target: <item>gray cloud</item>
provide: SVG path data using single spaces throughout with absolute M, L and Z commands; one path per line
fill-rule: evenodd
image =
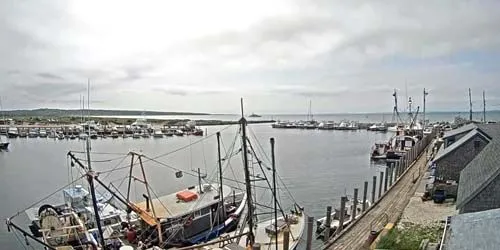
M 241 9 L 236 6 L 209 4 L 203 12 L 187 11 L 181 3 L 123 3 L 118 10 L 114 5 L 100 4 L 98 9 L 91 2 L 53 1 L 47 3 L 8 0 L 0 2 L 0 36 L 8 39 L 0 39 L 0 94 L 9 96 L 7 102 L 11 107 L 34 108 L 46 105 L 66 107 L 73 106 L 81 94 L 86 95 L 86 81 L 91 78 L 92 97 L 101 108 L 132 107 L 137 104 L 142 109 L 179 109 L 207 112 L 232 112 L 228 105 L 237 97 L 243 96 L 256 105 L 255 110 L 291 112 L 303 111 L 303 99 L 312 99 L 322 105 L 315 105 L 324 112 L 371 111 L 390 109 L 392 88 L 403 90 L 407 81 L 409 95 L 419 96 L 424 87 L 432 90 L 429 100 L 430 109 L 447 109 L 462 108 L 460 97 L 469 86 L 476 91 L 486 89 L 491 97 L 500 96 L 500 59 L 494 59 L 500 55 L 500 16 L 496 13 L 500 6 L 499 1 L 389 1 L 379 2 L 355 0 L 351 1 L 297 0 L 270 6 L 267 2 L 255 2 Z M 167 104 L 163 101 L 166 95 L 173 100 Z M 134 21 L 129 21 L 132 14 L 137 17 Z M 114 18 L 108 17 L 112 9 Z
M 36 75 L 41 78 L 56 80 L 63 80 L 65 79 L 61 76 L 50 73 L 45 73 L 41 72 L 43 73 L 37 73 Z

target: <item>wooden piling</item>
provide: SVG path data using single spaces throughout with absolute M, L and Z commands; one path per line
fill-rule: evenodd
M 353 205 L 353 207 L 351 213 L 351 222 L 355 220 L 357 212 L 358 198 L 358 188 L 354 188 Z
M 308 216 L 307 221 L 307 228 L 306 245 L 306 250 L 312 250 L 312 243 L 313 233 L 314 217 L 312 217 Z
M 379 186 L 378 199 L 380 199 L 382 194 L 382 189 L 384 176 L 384 172 L 382 171 L 381 170 L 380 175 Z
M 325 225 L 324 235 L 323 239 L 326 243 L 330 237 L 330 226 L 331 222 L 332 206 L 327 206 L 326 216 Z
M 385 168 L 384 184 L 384 193 L 387 192 L 388 180 L 388 167 Z
M 363 198 L 362 203 L 363 201 L 362 206 L 362 212 L 365 212 L 366 208 L 367 193 L 368 191 L 368 181 L 365 181 L 364 183 Z
M 390 162 L 388 167 L 389 175 L 389 187 L 391 187 L 393 182 L 393 164 L 394 163 Z
M 347 198 L 348 197 L 345 196 L 341 197 L 341 203 L 340 212 L 339 221 L 339 225 L 337 229 L 336 234 L 339 234 L 343 229 L 343 225 L 345 217 L 345 207 L 347 199 Z
M 376 192 L 377 176 L 373 176 L 372 185 L 372 192 L 371 203 L 374 204 L 376 197 L 375 199 Z

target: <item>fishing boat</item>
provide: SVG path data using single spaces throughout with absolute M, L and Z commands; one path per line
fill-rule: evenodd
M 203 134 L 204 134 L 202 129 L 199 128 L 195 128 L 192 132 L 191 134 L 195 136 L 203 136 Z
M 244 161 L 245 187 L 247 196 L 247 202 L 245 218 L 240 223 L 235 231 L 228 235 L 225 235 L 215 240 L 211 244 L 203 246 L 202 249 L 212 250 L 219 249 L 227 249 L 231 250 L 244 249 L 251 249 L 254 245 L 259 244 L 262 249 L 284 249 L 285 245 L 285 231 L 289 231 L 288 246 L 287 250 L 295 249 L 300 241 L 304 231 L 305 225 L 305 214 L 302 207 L 295 203 L 289 213 L 284 211 L 278 192 L 277 174 L 274 157 L 274 139 L 270 138 L 271 146 L 271 151 L 272 167 L 268 166 L 259 158 L 246 134 L 246 120 L 243 115 L 243 107 L 242 109 L 242 117 L 240 120 L 241 130 L 242 149 Z M 265 191 L 270 192 L 270 204 L 264 204 L 264 196 L 259 200 L 254 200 L 252 193 L 258 181 L 266 182 L 267 187 L 261 187 Z M 256 180 L 250 180 L 250 171 L 255 176 L 265 176 Z M 271 170 L 272 180 L 268 180 L 265 172 Z M 249 160 L 249 154 L 256 160 L 251 163 Z M 255 171 L 261 171 L 261 174 L 255 174 Z M 267 218 L 257 218 L 267 215 Z
M 353 210 L 356 209 L 356 220 L 362 214 L 363 202 L 359 199 L 356 208 L 352 202 L 347 207 L 346 211 L 344 213 L 343 224 L 343 228 L 347 227 L 353 220 Z M 331 222 L 329 226 L 330 230 L 330 236 L 335 235 L 338 228 L 340 224 L 340 219 L 341 211 L 336 209 L 335 208 L 331 215 Z M 326 222 L 327 218 L 324 217 L 317 220 L 316 223 L 317 227 L 316 228 L 316 232 L 319 237 L 324 237 L 323 232 L 327 227 Z M 366 208 L 371 207 L 371 203 L 369 200 L 365 200 Z
M 37 138 L 39 135 L 38 131 L 35 129 L 31 129 L 28 134 L 28 137 L 31 138 Z
M 374 147 L 373 145 L 371 156 L 370 156 L 372 160 L 379 160 L 386 159 L 387 157 L 387 153 L 391 146 L 386 143 L 375 143 Z
M 153 134 L 153 137 L 156 138 L 163 138 L 164 136 L 163 132 L 160 130 L 155 130 Z
M 112 139 L 113 138 L 114 139 L 119 138 L 119 133 L 117 131 L 113 130 L 110 135 Z
M 335 129 L 335 125 L 334 122 L 330 121 L 326 122 L 323 122 L 318 125 L 318 129 L 323 130 L 331 130 Z
M 90 132 L 90 136 L 89 134 L 90 139 L 97 139 L 98 138 L 98 134 L 95 130 L 91 130 Z
M 72 134 L 71 134 L 69 138 L 70 140 L 74 140 L 78 137 L 76 135 Z
M 286 128 L 286 127 L 288 123 L 286 122 L 280 121 L 278 121 L 274 123 L 270 126 L 273 128 Z
M 132 136 L 132 138 L 136 139 L 141 138 L 141 131 L 135 131 Z
M 386 132 L 388 131 L 388 127 L 384 123 L 380 123 L 378 124 L 374 124 L 369 127 L 368 128 L 367 130 L 371 131 Z
M 141 134 L 141 137 L 144 138 L 150 138 L 150 135 L 148 131 L 147 130 L 143 130 Z
M 40 129 L 39 133 L 39 137 L 42 138 L 46 138 L 48 135 L 46 130 L 44 129 Z
M 9 126 L 8 131 L 7 133 L 9 138 L 17 138 L 19 135 L 18 129 L 15 127 L 10 127 Z
M 20 130 L 19 132 L 19 136 L 20 138 L 24 138 L 28 137 L 28 132 L 27 134 L 26 130 Z
M 57 138 L 57 135 L 55 131 L 54 130 L 50 130 L 48 133 L 47 137 L 51 139 L 53 139 Z
M 177 129 L 176 131 L 175 129 L 174 135 L 179 136 L 184 136 L 185 133 L 183 133 L 185 132 L 179 129 Z
M 349 130 L 349 123 L 347 122 L 343 121 L 335 128 L 338 130 Z
M 83 132 L 81 132 L 78 137 L 80 138 L 78 139 L 85 140 L 88 138 L 88 134 Z
M 261 116 L 254 113 L 253 113 L 248 117 L 253 118 L 260 118 Z

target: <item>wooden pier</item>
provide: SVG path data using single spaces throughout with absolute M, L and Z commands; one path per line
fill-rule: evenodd
M 376 175 L 373 178 L 372 193 L 372 201 L 375 200 L 374 204 L 360 215 L 355 221 L 332 238 L 325 242 L 323 249 L 347 250 L 354 249 L 369 249 L 374 237 L 370 237 L 373 232 L 379 232 L 389 223 L 396 223 L 413 195 L 418 185 L 418 181 L 425 172 L 427 168 L 427 147 L 433 138 L 434 133 L 422 140 L 397 162 L 389 162 L 385 172 L 381 172 L 379 187 L 377 187 Z M 366 181 L 364 193 L 368 192 Z M 374 198 L 378 191 L 378 199 Z

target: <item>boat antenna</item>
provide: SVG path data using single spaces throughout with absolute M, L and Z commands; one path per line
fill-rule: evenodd
M 87 137 L 86 144 L 87 168 L 88 166 L 87 173 L 87 181 L 89 182 L 89 186 L 91 193 L 94 213 L 100 239 L 102 247 L 106 247 L 102 228 L 100 218 L 95 191 L 94 182 L 94 178 L 96 174 L 92 169 L 91 162 L 90 149 L 91 151 L 90 140 L 90 126 L 91 125 L 87 124 L 89 128 L 89 137 Z M 88 107 L 90 110 L 90 80 L 88 80 L 88 98 L 87 96 L 88 103 Z
M 221 135 L 220 132 L 218 132 L 216 133 L 217 139 L 217 146 L 218 158 L 218 162 L 219 182 L 219 198 L 221 203 L 220 206 L 221 207 L 224 218 L 225 218 L 224 200 L 223 189 L 223 184 L 222 186 L 223 180 L 222 160 L 221 157 L 220 139 Z
M 469 89 L 469 102 L 470 106 L 469 115 L 469 119 L 472 123 L 472 111 L 473 113 L 472 108 L 472 103 L 471 94 L 471 90 L 469 87 L 468 91 Z
M 277 196 L 276 177 L 276 172 L 275 153 L 275 142 L 274 138 L 270 138 L 271 150 L 272 167 L 273 173 L 273 186 L 274 206 L 274 230 L 276 234 L 275 243 L 275 249 L 278 250 L 278 228 L 277 223 L 278 219 L 277 214 Z
M 245 179 L 247 197 L 248 217 L 248 227 L 249 229 L 247 239 L 247 245 L 253 246 L 255 242 L 253 230 L 254 225 L 253 222 L 253 216 L 254 216 L 253 212 L 254 206 L 253 208 L 251 185 L 250 175 L 248 163 L 247 140 L 246 130 L 247 122 L 244 116 L 243 101 L 242 97 L 240 101 L 241 109 L 241 118 L 239 122 L 241 127 L 242 135 L 242 145 L 243 159 Z
M 483 122 L 486 123 L 487 123 L 486 120 L 486 103 L 485 96 L 485 92 L 483 89 Z

